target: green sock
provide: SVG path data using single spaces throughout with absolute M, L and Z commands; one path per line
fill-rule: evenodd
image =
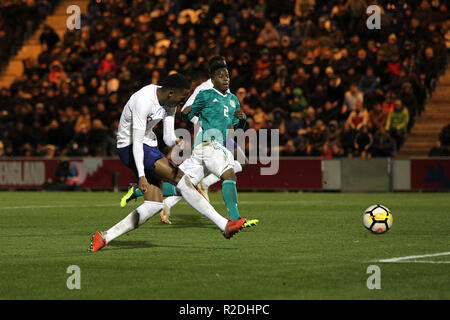
M 167 182 L 164 182 L 163 185 L 163 195 L 164 197 L 171 196 L 177 196 L 179 195 L 177 189 L 176 191 L 176 187 L 171 184 Z M 136 196 L 143 196 L 143 195 L 142 191 L 138 188 L 136 188 L 134 192 Z
M 167 182 L 164 182 L 163 185 L 163 195 L 164 197 L 173 196 L 179 196 L 179 195 L 178 191 L 177 191 L 175 186 Z
M 222 184 L 222 196 L 227 208 L 228 212 L 229 215 L 232 220 L 237 220 L 241 218 L 239 213 L 238 206 L 237 208 L 238 201 L 236 185 L 236 180 L 232 179 L 227 179 L 229 180 L 224 180 Z
M 138 188 L 136 188 L 134 192 L 135 195 L 139 197 L 139 196 L 143 196 L 143 195 L 142 191 Z

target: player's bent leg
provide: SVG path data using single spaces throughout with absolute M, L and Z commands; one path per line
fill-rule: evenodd
M 161 210 L 163 206 L 161 189 L 156 184 L 152 183 L 147 191 L 144 195 L 145 202 L 111 228 L 106 231 L 100 232 L 95 232 L 91 240 L 90 251 L 94 252 L 99 250 L 108 245 L 112 241 L 118 237 L 137 228 Z
M 120 236 L 133 230 L 137 228 L 161 210 L 163 206 L 162 202 L 157 202 L 149 201 L 145 200 L 143 204 L 134 210 L 128 215 L 123 219 L 115 225 L 106 231 L 100 232 L 96 232 L 91 240 L 90 251 L 94 252 L 99 250 L 106 246 L 113 240 Z

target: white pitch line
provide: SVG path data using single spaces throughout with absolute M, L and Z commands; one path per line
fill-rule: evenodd
M 417 262 L 421 263 L 423 262 L 415 261 L 407 261 L 407 260 L 424 258 L 440 256 L 450 255 L 450 251 L 448 252 L 444 252 L 432 254 L 419 255 L 415 255 L 402 257 L 398 257 L 387 259 L 376 260 L 376 262 L 386 263 L 407 262 Z M 448 262 L 434 262 L 428 261 L 428 263 L 450 263 Z
M 450 264 L 450 261 L 440 261 L 422 260 L 405 260 L 401 261 L 398 261 L 394 263 L 420 263 L 437 264 Z M 379 260 L 378 262 L 380 262 Z
M 18 206 L 14 206 L 0 207 L 0 211 L 3 210 L 30 209 L 51 208 L 67 208 L 84 207 L 82 208 L 89 207 L 106 207 L 119 206 L 119 203 L 106 203 L 102 204 L 66 204 L 44 205 L 36 205 Z M 295 203 L 304 203 L 302 204 L 320 202 L 317 201 L 293 200 L 286 201 L 281 201 L 277 202 L 271 201 L 239 201 L 239 204 L 251 204 L 260 203 L 258 204 L 265 203 L 272 204 L 276 203 L 278 205 L 285 205 Z M 214 205 L 219 204 L 223 204 L 223 201 L 212 201 L 211 204 Z M 182 201 L 181 205 L 189 205 Z
M 113 204 L 111 203 L 108 204 L 70 204 L 50 205 L 34 205 L 22 206 L 18 206 L 0 207 L 0 210 L 6 210 L 27 209 L 32 209 L 51 208 L 73 208 L 84 207 L 82 208 L 89 207 L 104 207 L 115 206 L 119 206 L 118 202 Z

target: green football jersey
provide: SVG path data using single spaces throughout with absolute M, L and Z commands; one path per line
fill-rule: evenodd
M 194 147 L 204 141 L 215 141 L 225 146 L 228 130 L 233 126 L 236 128 L 244 128 L 246 122 L 246 118 L 241 120 L 235 117 L 234 114 L 236 110 L 240 110 L 240 104 L 238 98 L 233 94 L 228 92 L 224 94 L 213 88 L 206 90 L 200 91 L 196 97 L 193 104 L 190 106 L 191 111 L 187 117 L 190 121 L 194 116 L 198 116 L 201 124 L 202 130 L 197 136 L 194 143 Z

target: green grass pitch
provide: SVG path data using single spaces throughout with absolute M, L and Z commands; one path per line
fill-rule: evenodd
M 227 241 L 212 223 L 193 210 L 183 200 L 172 212 L 173 225 L 162 225 L 157 215 L 138 229 L 117 239 L 101 251 L 94 253 L 87 252 L 91 233 L 96 230 L 105 230 L 120 220 L 143 201 L 132 202 L 122 210 L 118 205 L 122 193 L 98 192 L 61 193 L 53 192 L 0 192 L 0 299 L 264 299 L 450 299 L 450 202 L 448 193 L 402 193 L 380 194 L 306 193 L 239 193 L 240 211 L 243 216 L 261 219 L 258 226 L 241 232 Z M 365 208 L 376 203 L 384 204 L 391 209 L 394 218 L 393 229 L 382 235 L 373 235 L 362 226 L 362 214 Z M 81 289 L 68 290 L 66 283 L 71 274 L 66 272 L 69 265 L 78 265 L 81 271 Z M 366 271 L 371 264 L 380 267 L 381 289 L 368 290 L 366 283 L 371 274 Z M 226 212 L 220 193 L 211 193 L 211 202 L 222 215 Z M 377 260 L 442 253 L 438 256 L 410 258 L 388 263 Z

